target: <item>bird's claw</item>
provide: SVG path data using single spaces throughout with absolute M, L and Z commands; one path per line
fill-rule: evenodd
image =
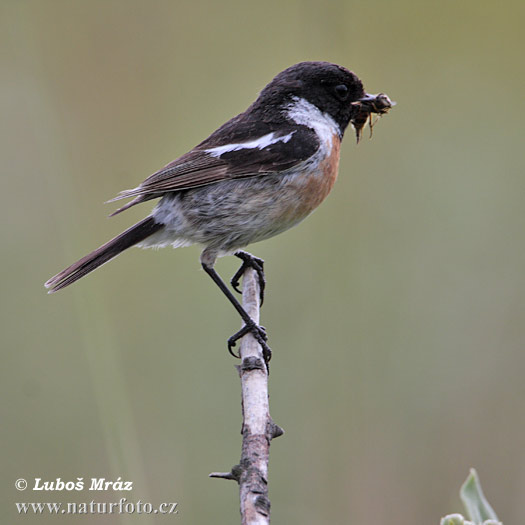
M 254 323 L 250 325 L 245 325 L 237 332 L 230 337 L 227 342 L 229 354 L 240 359 L 240 355 L 233 350 L 238 340 L 248 333 L 251 333 L 262 348 L 263 356 L 267 368 L 271 358 L 272 352 L 270 348 L 267 344 L 268 337 L 265 328 Z
M 230 283 L 234 290 L 241 294 L 243 292 L 240 288 L 240 280 L 247 268 L 253 268 L 256 272 L 258 276 L 260 292 L 260 305 L 262 306 L 264 299 L 264 293 L 266 282 L 264 272 L 264 260 L 256 257 L 247 252 L 241 251 L 237 251 L 234 255 L 243 261 L 241 266 L 234 275 L 231 280 Z

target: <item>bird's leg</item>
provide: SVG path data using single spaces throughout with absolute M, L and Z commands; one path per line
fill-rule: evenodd
M 264 272 L 264 260 L 260 259 L 245 251 L 238 251 L 233 254 L 243 261 L 241 266 L 234 275 L 230 281 L 231 285 L 238 293 L 243 293 L 239 288 L 239 281 L 247 268 L 253 268 L 257 273 L 259 282 L 260 296 L 260 305 L 262 306 L 264 299 L 264 293 L 266 282 Z
M 231 354 L 236 357 L 241 357 L 233 352 L 233 350 L 237 340 L 244 336 L 246 333 L 251 332 L 257 341 L 261 345 L 263 352 L 263 356 L 267 365 L 271 357 L 271 348 L 266 344 L 267 336 L 264 328 L 256 324 L 232 293 L 212 266 L 201 261 L 201 264 L 203 268 L 217 285 L 228 299 L 240 315 L 245 324 L 245 326 L 228 339 L 228 349 Z

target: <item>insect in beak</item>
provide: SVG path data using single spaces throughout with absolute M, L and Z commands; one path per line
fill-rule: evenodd
M 388 96 L 383 93 L 376 94 L 378 95 L 366 94 L 360 99 L 351 104 L 356 108 L 356 115 L 350 120 L 355 130 L 356 134 L 357 143 L 359 143 L 363 128 L 368 121 L 370 128 L 370 139 L 372 136 L 373 128 L 379 117 L 388 112 L 396 103 L 390 100 Z M 373 113 L 379 116 L 373 121 Z

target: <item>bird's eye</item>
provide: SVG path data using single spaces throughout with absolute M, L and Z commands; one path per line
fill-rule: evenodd
M 348 93 L 349 91 L 347 86 L 343 84 L 339 85 L 336 85 L 334 89 L 336 94 L 339 99 L 344 101 L 348 97 Z

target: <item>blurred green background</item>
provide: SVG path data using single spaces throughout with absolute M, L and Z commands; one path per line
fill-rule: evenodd
M 177 518 L 66 516 L 60 522 L 148 524 L 162 522 L 231 524 L 239 522 L 236 485 L 206 478 L 209 472 L 228 470 L 240 456 L 239 382 L 224 342 L 240 325 L 235 313 L 199 266 L 197 247 L 156 252 L 132 250 L 71 288 L 49 297 L 42 286 L 47 278 L 150 212 L 151 202 L 107 220 L 115 206 L 102 203 L 191 148 L 227 119 L 245 109 L 275 73 L 301 60 L 328 60 L 348 66 L 360 76 L 369 92 L 384 91 L 399 104 L 375 126 L 373 141 L 365 139 L 357 146 L 350 132 L 343 145 L 339 179 L 334 192 L 314 215 L 292 231 L 250 248 L 266 261 L 268 288 L 262 316 L 274 353 L 270 383 L 272 416 L 287 432 L 271 447 L 270 490 L 273 523 L 430 524 L 446 513 L 462 510 L 457 493 L 471 466 L 477 467 L 487 496 L 505 523 L 520 523 L 525 487 L 525 353 L 524 130 L 523 2 L 296 1 L 234 2 L 1 0 L 0 12 L 2 213 L 2 488 L 5 522 L 57 523 L 57 517 L 17 517 L 14 501 L 119 501 L 179 502 Z M 15 479 L 117 477 L 134 481 L 132 493 L 58 493 L 16 492 Z M 237 258 L 221 259 L 217 268 L 226 278 L 237 268 Z

